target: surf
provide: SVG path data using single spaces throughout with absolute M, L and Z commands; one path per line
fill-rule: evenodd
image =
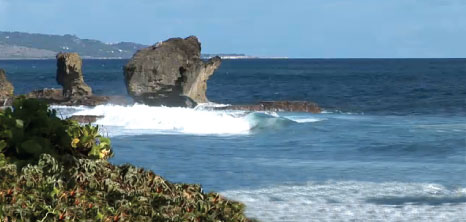
M 294 124 L 318 121 L 318 119 L 306 118 L 302 119 L 290 117 L 282 116 L 274 112 L 259 112 L 216 110 L 211 109 L 223 105 L 219 104 L 203 104 L 195 108 L 152 106 L 137 104 L 124 106 L 107 104 L 93 107 L 77 106 L 75 107 L 55 106 L 51 108 L 57 109 L 64 119 L 73 115 L 88 115 L 103 116 L 103 118 L 97 120 L 95 124 L 104 126 L 108 128 L 111 134 L 117 135 L 154 134 L 186 134 L 209 135 L 244 135 L 287 127 Z

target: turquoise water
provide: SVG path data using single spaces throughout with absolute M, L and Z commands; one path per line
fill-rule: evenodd
M 247 204 L 247 214 L 265 221 L 365 220 L 402 221 L 460 221 L 466 217 L 466 59 L 436 59 L 390 60 L 358 59 L 354 60 L 226 60 L 208 83 L 208 98 L 214 103 L 191 109 L 180 108 L 150 107 L 142 105 L 83 107 L 57 107 L 64 116 L 74 113 L 106 115 L 98 122 L 111 137 L 116 154 L 112 161 L 116 163 L 130 163 L 150 169 L 174 182 L 201 183 L 206 191 L 217 191 L 232 199 L 239 200 Z M 0 61 L 0 67 L 4 68 L 19 93 L 42 87 L 55 87 L 55 60 L 36 61 Z M 84 60 L 85 79 L 98 95 L 125 95 L 122 70 L 125 60 Z M 209 107 L 224 104 L 254 103 L 263 100 L 309 100 L 319 103 L 326 111 L 321 114 L 289 113 L 253 113 L 237 111 L 211 111 Z

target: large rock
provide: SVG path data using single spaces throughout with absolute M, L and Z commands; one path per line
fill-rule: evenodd
M 124 75 L 128 93 L 138 102 L 154 105 L 177 106 L 194 106 L 198 103 L 204 103 L 209 101 L 206 97 L 207 81 L 214 72 L 221 64 L 221 59 L 218 57 L 213 58 L 206 62 L 201 60 L 201 44 L 194 35 L 184 39 L 180 38 L 173 38 L 157 44 L 153 46 L 139 50 L 132 58 L 124 68 Z
M 12 84 L 10 83 L 6 77 L 5 71 L 2 69 L 0 69 L 0 106 L 1 106 L 6 102 L 13 96 L 14 92 L 14 88 Z
M 77 53 L 60 53 L 56 56 L 57 60 L 57 70 L 56 79 L 59 84 L 63 86 L 63 96 L 67 98 L 78 98 L 87 97 L 92 95 L 92 91 L 90 87 L 84 82 L 82 71 L 82 60 Z

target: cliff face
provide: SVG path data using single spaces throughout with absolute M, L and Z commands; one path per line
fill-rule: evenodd
M 221 58 L 215 57 L 206 62 L 201 60 L 201 44 L 194 35 L 184 39 L 180 38 L 173 38 L 141 50 L 137 52 L 124 68 L 124 76 L 128 92 L 136 101 L 154 105 L 177 106 L 193 106 L 197 103 L 209 102 L 206 97 L 207 81 L 214 72 L 221 64 Z

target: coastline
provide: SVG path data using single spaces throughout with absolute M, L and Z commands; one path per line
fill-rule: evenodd
M 225 56 L 227 57 L 221 57 L 221 59 L 226 60 L 245 60 L 266 59 L 301 59 L 301 58 L 278 57 L 256 57 L 252 56 L 242 57 L 231 57 Z M 46 58 L 0 58 L 0 61 L 5 61 L 30 60 L 54 60 L 57 58 L 53 57 L 50 57 Z M 103 60 L 127 60 L 132 58 L 120 57 L 90 57 L 82 56 L 82 59 Z M 202 59 L 209 59 L 212 57 L 202 57 Z M 306 59 L 307 58 L 302 58 L 302 59 Z

